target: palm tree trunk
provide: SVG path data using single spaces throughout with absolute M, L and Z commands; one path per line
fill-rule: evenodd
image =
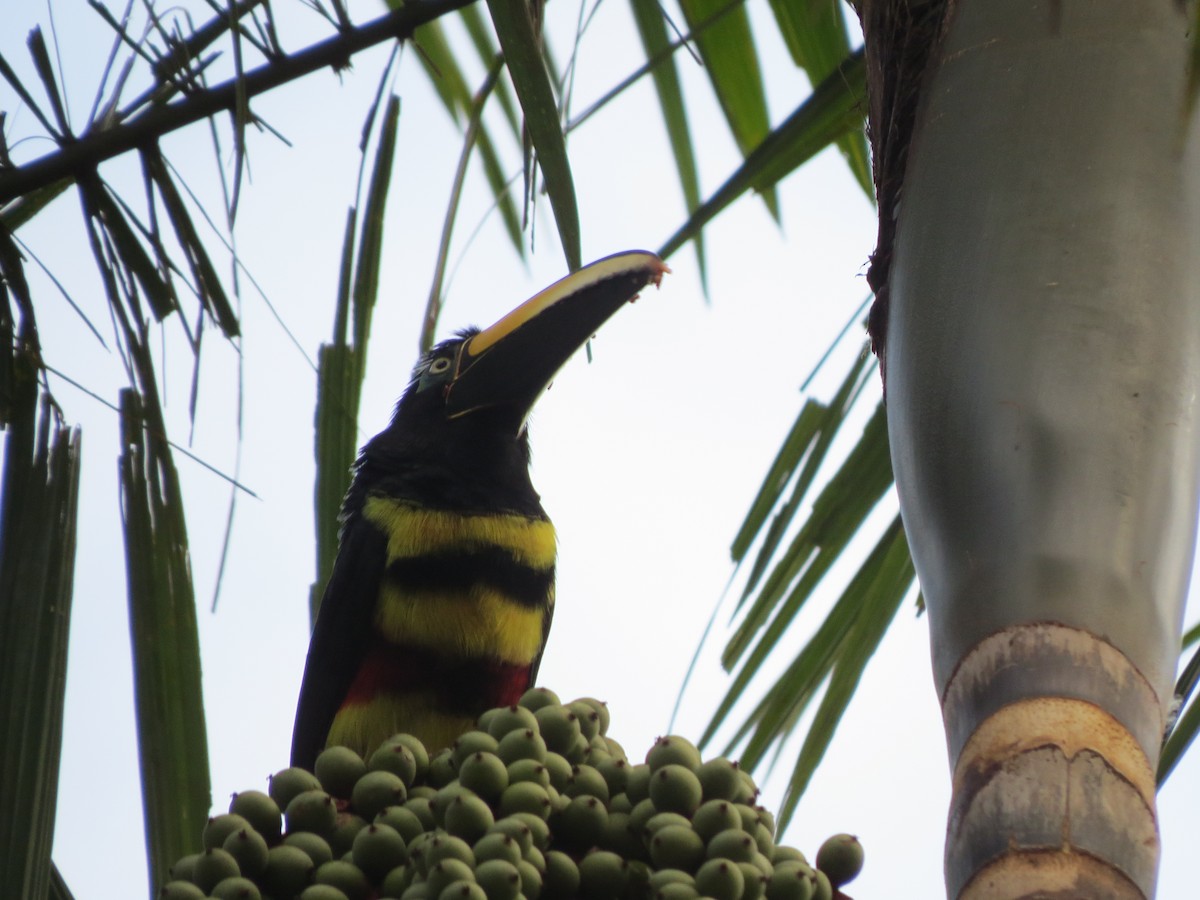
M 935 681 L 942 703 L 954 785 L 946 847 L 947 891 L 951 898 L 1055 896 L 1147 899 L 1154 894 L 1158 855 L 1154 773 L 1170 702 L 1195 537 L 1200 449 L 1196 399 L 1200 388 L 1200 159 L 1187 94 L 1189 16 L 1176 0 L 957 0 L 922 82 L 889 254 L 886 365 L 890 437 L 902 512 L 930 616 Z

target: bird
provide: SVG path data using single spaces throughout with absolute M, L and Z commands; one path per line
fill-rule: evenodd
M 421 356 L 386 428 L 361 447 L 340 512 L 339 548 L 312 630 L 297 706 L 291 755 L 292 764 L 312 770 L 317 755 L 327 746 L 346 745 L 365 758 L 394 733 L 416 735 L 431 751 L 448 746 L 487 709 L 514 704 L 535 682 L 555 608 L 556 533 L 530 480 L 529 414 L 560 368 L 611 316 L 650 284 L 657 286 L 669 268 L 653 252 L 631 251 L 603 258 L 546 288 L 486 329 L 466 328 Z

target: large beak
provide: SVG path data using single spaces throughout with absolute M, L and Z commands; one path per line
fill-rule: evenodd
M 607 257 L 576 271 L 542 291 L 486 329 L 474 335 L 462 347 L 455 376 L 445 397 L 447 415 L 452 418 L 485 408 L 503 408 L 511 413 L 518 433 L 533 406 L 566 361 L 625 303 L 633 301 L 643 287 L 652 283 L 657 286 L 669 269 L 657 255 L 643 251 L 632 251 Z

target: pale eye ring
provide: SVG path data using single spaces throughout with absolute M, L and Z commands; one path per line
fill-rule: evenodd
M 440 357 L 431 362 L 428 369 L 429 373 L 435 375 L 444 373 L 451 367 L 451 360 L 447 357 Z

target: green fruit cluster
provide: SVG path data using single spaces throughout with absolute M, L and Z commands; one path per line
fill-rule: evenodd
M 292 767 L 272 775 L 267 792 L 247 791 L 233 795 L 228 813 L 210 818 L 203 835 L 203 851 L 178 861 L 160 895 L 165 900 L 648 900 L 833 900 L 835 889 L 857 876 L 863 861 L 861 844 L 848 834 L 826 840 L 812 867 L 797 849 L 775 845 L 773 815 L 755 803 L 758 791 L 750 775 L 726 759 L 703 760 L 695 745 L 676 735 L 659 738 L 641 763 L 631 763 L 622 747 L 607 735 L 610 714 L 602 702 L 586 698 L 563 704 L 552 691 L 535 687 L 514 706 L 489 710 L 450 747 L 431 755 L 412 735 L 396 734 L 365 760 L 345 747 L 330 747 L 318 756 L 312 773 Z

